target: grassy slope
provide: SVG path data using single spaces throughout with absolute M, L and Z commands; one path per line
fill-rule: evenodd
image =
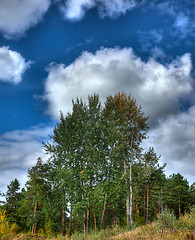
M 162 232 L 163 231 L 158 231 L 155 225 L 153 224 L 148 225 L 143 227 L 140 227 L 129 232 L 124 233 L 117 236 L 112 239 L 117 240 L 125 240 L 129 239 L 134 240 L 161 240 L 159 239 L 168 240 L 178 240 L 195 239 L 193 238 L 188 238 L 189 235 L 189 237 L 193 234 L 189 234 L 188 232 L 177 230 L 178 231 L 173 231 L 167 230 L 167 229 Z

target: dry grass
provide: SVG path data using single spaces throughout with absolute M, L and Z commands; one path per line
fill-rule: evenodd
M 157 230 L 156 226 L 153 224 L 151 224 L 146 226 L 140 227 L 129 232 L 124 233 L 119 235 L 112 238 L 114 240 L 161 240 L 159 239 L 166 240 L 185 240 L 189 239 L 191 240 L 195 240 L 194 236 L 195 235 L 191 233 L 178 230 L 179 231 L 173 231 L 175 232 L 166 229 L 162 232 Z
M 186 230 L 176 229 L 178 230 L 173 231 L 169 229 L 164 229 L 163 232 L 161 231 L 155 223 L 153 223 L 135 229 L 127 232 L 124 231 L 124 229 L 116 228 L 89 234 L 87 236 L 83 235 L 85 234 L 73 235 L 71 239 L 74 240 L 162 240 L 195 240 L 195 232 L 190 232 Z M 28 240 L 32 239 L 39 240 L 44 240 L 48 239 L 53 240 L 68 240 L 68 237 L 62 238 L 64 237 L 60 236 L 57 238 L 48 238 L 43 236 L 37 235 L 26 234 L 22 234 L 8 239 L 17 240 Z
M 26 240 L 31 239 L 40 240 L 44 240 L 48 239 L 43 236 L 34 235 L 30 234 L 19 234 L 21 235 L 16 235 L 9 238 L 11 240 Z

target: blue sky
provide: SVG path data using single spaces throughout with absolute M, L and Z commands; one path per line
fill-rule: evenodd
M 98 93 L 103 103 L 108 95 L 123 91 L 130 93 L 135 97 L 149 119 L 150 129 L 148 133 L 149 138 L 144 143 L 145 148 L 153 146 L 157 153 L 161 155 L 161 163 L 167 162 L 166 175 L 179 172 L 191 183 L 195 182 L 195 113 L 194 82 L 195 50 L 194 46 L 195 30 L 195 0 L 169 0 L 165 1 L 127 0 L 30 0 L 24 1 L 16 0 L 0 0 L 0 111 L 1 115 L 0 134 L 0 191 L 5 192 L 7 184 L 16 177 L 24 184 L 27 174 L 27 169 L 31 167 L 36 163 L 36 159 L 40 156 L 46 161 L 48 157 L 43 153 L 42 141 L 46 141 L 59 117 L 60 109 L 65 113 L 71 109 L 71 100 L 82 96 L 85 100 L 89 94 Z

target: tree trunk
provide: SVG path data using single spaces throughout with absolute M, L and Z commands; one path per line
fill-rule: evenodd
M 148 215 L 149 201 L 149 184 L 147 184 L 147 200 L 146 213 L 146 224 L 148 224 Z
M 159 212 L 159 201 L 158 198 L 155 202 L 155 211 L 154 215 L 156 220 L 157 220 L 157 216 Z
M 90 213 L 89 200 L 88 202 L 87 213 L 87 217 L 86 230 L 86 234 L 88 234 L 89 230 L 90 217 Z
M 112 225 L 112 210 L 111 209 L 112 205 L 110 204 L 109 214 L 110 216 L 109 215 L 110 224 L 110 228 Z
M 129 194 L 127 194 L 126 203 L 126 213 L 127 227 L 128 230 L 130 223 L 130 211 L 129 198 Z M 127 165 L 124 159 L 124 172 L 125 176 L 127 172 Z M 127 181 L 126 179 L 126 183 L 127 185 Z
M 34 214 L 34 222 L 32 228 L 32 234 L 35 234 L 36 232 L 36 218 L 37 204 L 37 200 L 35 201 Z
M 83 215 L 83 224 L 84 230 L 84 234 L 86 234 L 86 228 L 87 230 L 86 223 L 86 214 L 84 210 Z
M 68 235 L 69 239 L 71 237 L 72 223 L 72 200 L 71 203 L 71 207 L 70 211 L 69 224 Z
M 133 222 L 133 214 L 132 216 L 133 212 L 133 200 L 132 185 L 132 162 L 130 162 L 130 205 L 129 212 L 130 224 L 134 223 Z
M 163 206 L 162 193 L 162 187 L 161 189 L 161 212 L 163 212 Z
M 144 185 L 144 204 L 143 208 L 144 212 L 144 226 L 146 223 L 146 216 L 145 203 L 145 199 L 146 191 L 146 187 Z
M 65 209 L 66 208 L 62 207 L 62 236 L 65 236 Z
M 138 218 L 139 216 L 139 211 L 140 213 L 138 203 L 138 198 L 136 198 L 136 214 Z
M 129 228 L 130 222 L 130 213 L 129 215 L 130 211 L 129 198 L 129 193 L 126 199 L 126 212 L 127 226 L 127 230 Z
M 105 196 L 104 207 L 102 212 L 101 221 L 101 228 L 99 229 L 103 230 L 104 229 L 105 219 L 106 206 L 107 202 L 107 193 Z
M 94 214 L 94 221 L 95 233 L 97 229 L 97 225 L 95 213 Z
M 132 146 L 132 137 L 131 139 L 131 151 L 130 166 L 129 176 L 130 184 L 130 207 L 129 209 L 130 221 L 131 225 L 133 222 L 133 199 L 132 184 L 132 149 L 133 151 Z
M 77 216 L 76 219 L 77 217 L 76 222 L 76 232 L 78 232 L 78 214 L 77 212 Z
M 87 235 L 89 231 L 90 217 L 90 199 L 88 196 L 88 203 L 87 210 L 87 214 L 86 218 L 87 216 L 86 223 L 86 233 Z M 91 183 L 92 181 L 90 176 L 89 183 L 89 191 L 91 191 Z M 91 164 L 90 167 L 91 169 Z
M 181 217 L 181 208 L 180 199 L 180 195 L 178 191 L 178 196 L 179 208 L 179 217 Z

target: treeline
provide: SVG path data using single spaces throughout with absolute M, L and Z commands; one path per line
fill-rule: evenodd
M 44 148 L 49 157 L 48 161 L 44 164 L 41 158 L 38 158 L 36 165 L 28 170 L 28 180 L 21 191 L 18 179 L 13 180 L 7 187 L 6 202 L 0 207 L 5 210 L 10 224 L 16 223 L 20 230 L 34 233 L 42 231 L 52 235 L 61 232 L 63 236 L 75 232 L 82 232 L 86 234 L 91 230 L 102 229 L 118 225 L 130 227 L 133 223 L 140 225 L 145 224 L 156 219 L 158 214 L 167 208 L 175 213 L 178 217 L 190 210 L 191 206 L 195 205 L 195 184 L 189 185 L 188 181 L 179 174 L 174 174 L 167 179 L 164 173 L 165 166 L 159 166 L 159 157 L 151 146 L 144 154 L 140 144 L 146 135 L 148 129 L 147 120 L 141 108 L 137 105 L 136 100 L 129 95 L 122 93 L 113 96 L 109 96 L 102 107 L 98 95 L 89 96 L 87 104 L 80 99 L 73 101 L 72 111 L 65 116 L 61 114 L 60 122 L 57 122 L 50 140 L 44 144 Z

